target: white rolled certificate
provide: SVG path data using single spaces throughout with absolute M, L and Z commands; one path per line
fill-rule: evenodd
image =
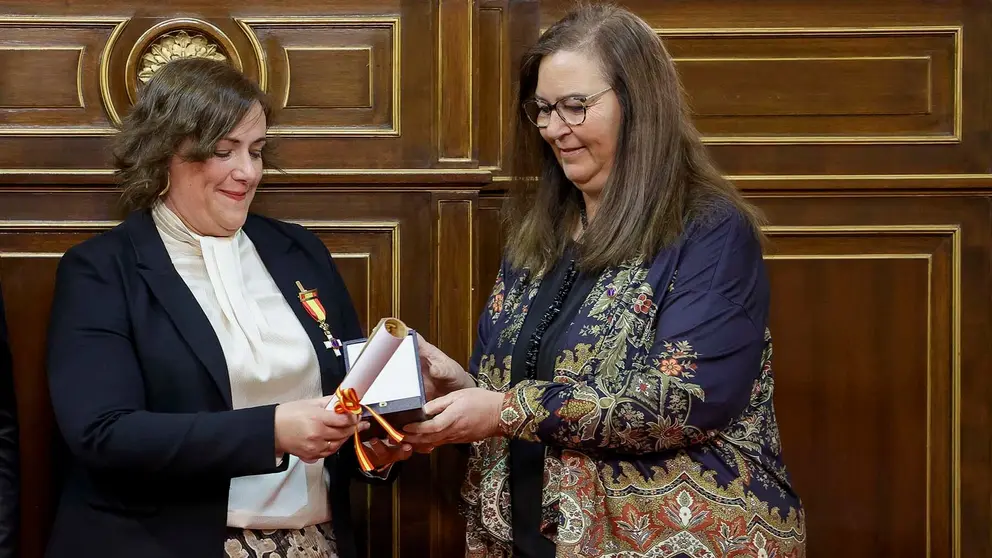
M 401 320 L 394 318 L 383 318 L 373 330 L 350 370 L 339 386 L 342 391 L 351 388 L 355 390 L 357 396 L 361 400 L 409 333 L 409 329 Z M 333 396 L 326 409 L 333 409 L 338 399 Z

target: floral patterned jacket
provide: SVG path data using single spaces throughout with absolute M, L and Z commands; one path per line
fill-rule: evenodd
M 688 227 L 681 240 L 648 260 L 635 260 L 602 273 L 561 341 L 552 382 L 527 380 L 511 386 L 510 362 L 514 344 L 542 278 L 503 263 L 479 325 L 477 347 L 470 368 L 483 388 L 506 393 L 500 420 L 504 435 L 472 444 L 468 473 L 462 489 L 468 528 L 468 557 L 511 557 L 512 509 L 509 486 L 508 437 L 546 444 L 542 533 L 556 543 L 557 557 L 672 557 L 805 557 L 805 517 L 781 458 L 780 438 L 773 407 L 772 345 L 767 326 L 770 293 L 759 242 L 742 216 L 732 212 Z

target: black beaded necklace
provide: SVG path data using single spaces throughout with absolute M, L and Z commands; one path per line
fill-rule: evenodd
M 561 285 L 557 293 L 530 337 L 526 355 L 524 374 L 525 379 L 535 380 L 537 363 L 543 335 L 551 324 L 561 311 L 563 305 L 575 281 L 577 274 L 574 257 L 569 262 Z M 580 218 L 583 231 L 587 228 L 588 224 L 585 207 L 580 205 Z

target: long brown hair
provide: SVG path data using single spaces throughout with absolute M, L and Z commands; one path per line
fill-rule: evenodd
M 185 160 L 203 162 L 212 156 L 219 141 L 236 127 L 255 103 L 259 103 L 268 121 L 271 114 L 270 104 L 258 85 L 227 63 L 201 58 L 189 58 L 171 61 L 161 67 L 140 91 L 138 101 L 122 122 L 121 130 L 114 138 L 113 151 L 118 180 L 122 189 L 121 205 L 125 211 L 147 209 L 155 203 L 167 187 L 168 164 L 185 140 L 192 140 L 191 145 L 180 154 Z M 272 167 L 270 141 L 262 149 L 263 162 Z
M 687 103 L 672 59 L 661 40 L 643 20 L 623 8 L 600 4 L 579 6 L 544 32 L 537 43 L 524 54 L 520 65 L 515 139 L 513 148 L 511 193 L 505 216 L 508 234 L 507 256 L 512 266 L 537 271 L 548 269 L 562 255 L 580 214 L 581 193 L 566 177 L 553 152 L 524 113 L 522 103 L 534 96 L 541 59 L 560 51 L 580 51 L 595 56 L 620 103 L 622 120 L 617 144 L 615 162 L 602 194 L 596 217 L 583 234 L 577 263 L 581 269 L 596 272 L 640 256 L 648 258 L 678 239 L 689 222 L 712 215 L 718 206 L 736 208 L 752 225 L 760 239 L 761 215 L 718 171 L 708 155 L 691 120 Z

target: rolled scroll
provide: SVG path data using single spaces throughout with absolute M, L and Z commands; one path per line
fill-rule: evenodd
M 409 335 L 410 330 L 399 318 L 382 318 L 373 330 L 350 370 L 338 388 L 342 391 L 353 389 L 358 397 L 362 399 L 406 337 Z M 325 408 L 333 409 L 338 401 L 336 395 Z

